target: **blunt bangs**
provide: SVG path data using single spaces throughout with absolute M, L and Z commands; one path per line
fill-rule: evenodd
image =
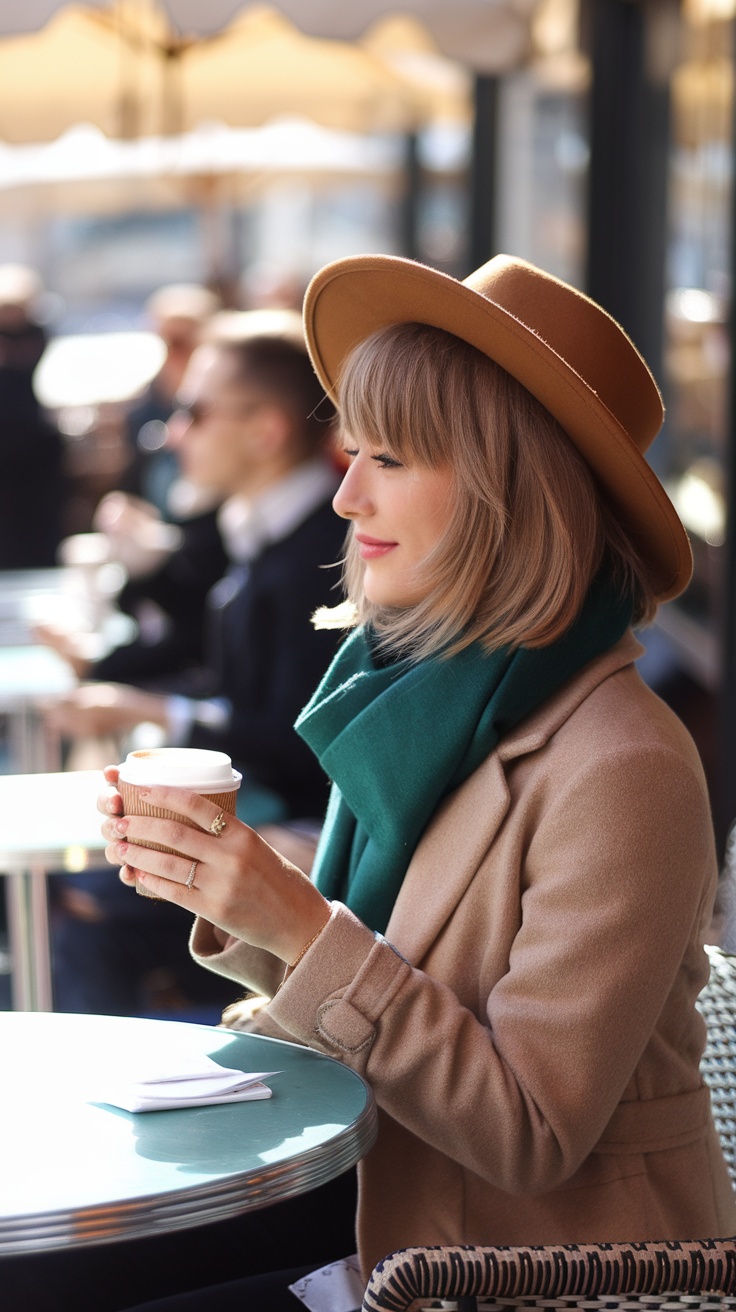
M 473 375 L 479 353 L 448 333 L 419 324 L 405 324 L 382 330 L 372 335 L 349 356 L 338 384 L 340 425 L 343 432 L 360 436 L 372 446 L 384 448 L 400 460 L 433 468 L 453 462 L 455 449 L 454 434 L 468 419 L 473 397 Z M 450 359 L 454 359 L 457 372 L 466 372 L 465 386 L 452 388 L 453 396 L 448 397 L 446 387 L 447 366 Z

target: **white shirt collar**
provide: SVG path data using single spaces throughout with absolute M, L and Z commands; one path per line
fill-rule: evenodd
M 288 537 L 315 509 L 333 496 L 339 484 L 339 475 L 329 461 L 320 456 L 299 465 L 278 481 L 253 498 L 234 496 L 222 504 L 217 515 L 218 525 L 228 556 L 237 563 L 247 563 L 257 558 L 265 548 Z

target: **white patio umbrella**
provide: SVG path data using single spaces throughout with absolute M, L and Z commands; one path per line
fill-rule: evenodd
M 249 5 L 228 26 L 212 35 L 183 35 L 173 28 L 159 0 L 112 0 L 108 3 L 56 7 L 45 27 L 20 35 L 16 4 L 0 2 L 0 87 L 0 138 L 13 143 L 53 139 L 74 123 L 89 122 L 116 137 L 187 131 L 207 120 L 218 119 L 236 127 L 261 124 L 277 114 L 303 114 L 324 125 L 339 129 L 410 131 L 434 118 L 467 114 L 467 87 L 461 73 L 414 42 L 415 64 L 403 67 L 382 48 L 307 36 L 275 9 Z M 28 24 L 48 14 L 49 0 L 34 14 L 31 0 Z
M 389 188 L 396 186 L 403 160 L 394 139 L 339 132 L 302 120 L 285 119 L 256 128 L 231 129 L 215 125 L 178 137 L 154 137 L 128 141 L 113 141 L 91 126 L 77 126 L 52 143 L 21 146 L 0 145 L 0 212 L 4 217 L 37 219 L 41 215 L 105 214 L 135 209 L 165 209 L 216 201 L 222 195 L 231 203 L 253 200 L 276 181 L 302 179 L 320 188 L 368 179 Z

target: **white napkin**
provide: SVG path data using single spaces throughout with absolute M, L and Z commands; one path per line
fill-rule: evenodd
M 135 1063 L 127 1062 L 125 1071 L 107 1071 L 95 1092 L 94 1101 L 104 1102 L 131 1112 L 153 1111 L 270 1098 L 273 1092 L 263 1081 L 278 1072 L 245 1073 L 240 1070 L 223 1067 L 204 1054 L 186 1051 L 157 1057 L 151 1054 Z
M 363 1302 L 364 1284 L 357 1255 L 351 1256 L 332 1263 L 301 1278 L 289 1288 L 310 1312 L 359 1312 Z

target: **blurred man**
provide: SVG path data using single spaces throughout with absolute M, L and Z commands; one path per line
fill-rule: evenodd
M 286 851 L 290 836 L 299 846 L 301 831 L 318 828 L 327 799 L 327 781 L 313 756 L 293 730 L 293 722 L 323 673 L 337 645 L 334 631 L 313 629 L 309 618 L 317 607 L 333 603 L 336 572 L 327 568 L 340 554 L 344 531 L 330 504 L 339 479 L 328 451 L 333 415 L 308 361 L 298 314 L 284 310 L 229 316 L 193 356 L 180 393 L 181 405 L 169 427 L 186 478 L 225 497 L 218 520 L 232 566 L 209 596 L 209 665 L 171 681 L 169 696 L 120 685 L 84 684 L 48 712 L 53 724 L 69 737 L 123 734 L 144 720 L 163 727 L 168 742 L 226 750 L 245 777 L 239 796 L 239 814 L 251 824 L 285 826 L 277 843 Z M 163 920 L 181 909 L 137 899 L 108 873 L 93 890 L 87 875 L 79 880 L 79 891 L 105 901 L 102 920 L 90 905 L 88 923 L 68 917 L 56 928 L 57 1008 L 66 1009 L 68 997 L 77 1009 L 131 1011 L 130 980 L 161 960 Z M 154 935 L 134 964 L 121 968 L 116 918 L 134 914 Z M 186 934 L 177 915 L 175 930 L 184 952 Z

